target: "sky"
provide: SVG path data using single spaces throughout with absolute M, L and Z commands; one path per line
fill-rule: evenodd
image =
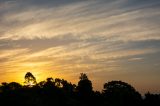
M 24 83 L 24 76 L 27 72 L 31 72 L 36 77 L 37 81 L 45 80 L 47 77 L 62 78 L 76 84 L 79 80 L 80 73 L 86 73 L 93 84 L 94 90 L 99 90 L 100 92 L 103 88 L 103 84 L 109 81 L 116 80 L 121 80 L 130 84 L 136 88 L 139 92 L 144 93 L 149 91 L 153 93 L 160 93 L 160 0 L 0 0 L 0 82 L 10 82 L 15 81 L 20 83 Z

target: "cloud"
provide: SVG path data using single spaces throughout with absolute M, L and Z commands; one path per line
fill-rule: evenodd
M 144 59 L 142 58 L 139 57 L 135 58 L 130 58 L 129 61 L 140 61 Z
M 1 39 L 24 39 L 22 38 L 29 39 L 34 39 L 38 37 L 42 39 L 47 38 L 53 38 L 51 37 L 66 35 L 71 34 L 79 37 L 91 36 L 95 35 L 100 36 L 105 36 L 106 38 L 111 37 L 115 40 L 121 40 L 125 41 L 136 40 L 159 39 L 159 23 L 158 25 L 159 19 L 155 17 L 159 17 L 160 14 L 158 6 L 156 2 L 148 4 L 141 4 L 137 6 L 131 7 L 123 7 L 124 4 L 128 6 L 130 2 L 125 0 L 114 1 L 110 2 L 98 1 L 92 0 L 94 1 L 89 1 L 75 2 L 71 1 L 70 3 L 65 3 L 59 6 L 48 7 L 42 8 L 43 6 L 39 5 L 39 8 L 34 2 L 28 1 L 29 4 L 33 3 L 29 10 L 28 8 L 21 11 L 16 12 L 17 10 L 12 13 L 7 13 L 2 15 L 1 24 L 2 27 L 1 32 Z M 49 5 L 50 2 L 45 2 L 45 5 Z M 13 9 L 13 10 L 17 8 L 17 6 L 13 7 Z M 17 1 L 15 5 L 19 5 Z M 22 4 L 24 2 L 19 2 Z M 41 5 L 41 0 L 40 3 Z
M 108 51 L 104 50 L 98 51 L 98 49 L 102 46 L 97 44 L 93 45 L 81 45 L 78 43 L 73 43 L 73 44 L 54 47 L 48 48 L 43 50 L 35 51 L 30 50 L 26 49 L 11 50 L 7 51 L 8 50 L 3 50 L 3 52 L 1 52 L 1 56 L 0 58 L 2 59 L 7 56 L 8 60 L 6 61 L 2 61 L 2 64 L 4 68 L 5 66 L 9 67 L 9 69 L 13 70 L 13 68 L 17 69 L 18 68 L 22 68 L 23 70 L 30 69 L 43 70 L 41 69 L 48 70 L 58 70 L 63 72 L 68 71 L 72 71 L 77 70 L 77 73 L 81 71 L 81 70 L 85 70 L 86 72 L 93 68 L 98 70 L 107 67 L 117 68 L 118 63 L 117 65 L 116 61 L 127 57 L 137 56 L 147 54 L 151 54 L 156 52 L 159 50 L 150 49 L 146 49 L 140 50 L 142 49 L 128 50 L 123 49 L 121 50 L 115 50 L 117 49 L 110 51 L 109 49 Z M 113 64 L 113 60 L 115 61 L 114 66 Z
M 4 50 L 2 51 L 1 49 L 0 55 L 0 59 L 5 58 L 10 58 L 22 53 L 25 53 L 29 51 L 28 49 L 16 49 L 12 50 Z

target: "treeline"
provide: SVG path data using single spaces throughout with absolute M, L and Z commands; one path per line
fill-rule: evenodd
M 92 83 L 89 79 L 87 75 L 83 73 L 80 74 L 79 81 L 77 85 L 71 83 L 63 79 L 55 78 L 47 78 L 46 81 L 42 81 L 38 83 L 36 82 L 36 78 L 31 74 L 33 73 L 28 72 L 25 76 L 25 85 L 22 86 L 22 85 L 16 82 L 6 83 L 5 82 L 0 85 L 0 106 L 160 106 L 160 94 L 155 94 L 147 93 L 146 92 L 145 97 L 142 98 L 141 94 L 137 91 L 130 84 L 120 81 L 113 81 L 105 83 L 104 86 L 103 90 L 101 92 L 97 91 L 93 91 Z

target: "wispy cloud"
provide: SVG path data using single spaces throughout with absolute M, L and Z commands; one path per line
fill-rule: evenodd
M 10 58 L 22 53 L 25 53 L 30 50 L 26 49 L 15 49 L 13 50 L 4 50 L 2 51 L 1 49 L 0 55 L 0 59 L 5 58 Z
M 143 58 L 137 57 L 138 58 L 133 58 L 127 59 L 130 61 L 139 61 L 143 60 Z
M 84 36 L 85 35 L 90 36 L 95 35 L 109 37 L 117 37 L 121 40 L 137 40 L 138 37 L 139 40 L 152 39 L 159 39 L 159 30 L 158 28 L 159 26 L 157 17 L 160 15 L 158 6 L 156 2 L 151 4 L 145 4 L 140 5 L 144 8 L 137 7 L 131 8 L 130 7 L 124 8 L 123 4 L 128 2 L 130 1 L 122 0 L 110 2 L 105 2 L 100 1 L 88 1 L 78 2 L 72 3 L 57 7 L 41 8 L 43 7 L 37 8 L 39 7 L 33 5 L 30 9 L 28 9 L 16 12 L 7 13 L 2 16 L 2 22 L 1 26 L 3 27 L 1 33 L 2 31 L 1 39 L 7 38 L 14 39 L 19 39 L 24 38 L 29 39 L 33 39 L 37 37 L 40 38 L 50 38 L 55 36 L 59 36 L 69 34 Z M 17 2 L 15 7 L 11 7 L 15 10 L 19 3 Z M 9 5 L 13 3 L 9 3 Z M 155 19 L 157 20 L 155 23 Z

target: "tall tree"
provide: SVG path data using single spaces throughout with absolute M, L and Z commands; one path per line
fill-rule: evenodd
M 85 73 L 81 73 L 79 78 L 80 80 L 78 83 L 77 90 L 81 96 L 86 96 L 86 97 L 92 94 L 93 90 L 91 89 L 93 89 L 92 84 L 92 82 L 90 81 Z
M 25 82 L 24 82 L 27 86 L 32 87 L 34 85 L 36 85 L 37 81 L 36 83 L 36 79 L 31 72 L 27 72 L 25 76 Z

